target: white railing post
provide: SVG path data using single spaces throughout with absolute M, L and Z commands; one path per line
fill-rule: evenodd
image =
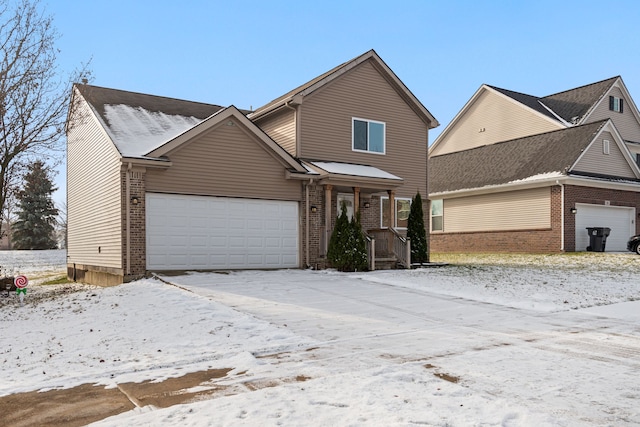
M 406 265 L 407 269 L 411 269 L 411 242 L 409 238 L 406 238 Z
M 370 269 L 371 271 L 375 271 L 375 256 L 376 258 L 375 249 L 375 239 L 373 238 L 371 238 L 370 245 L 371 243 L 370 257 L 371 255 L 370 262 Z

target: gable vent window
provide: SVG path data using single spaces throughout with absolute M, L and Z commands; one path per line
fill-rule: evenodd
M 383 154 L 385 153 L 385 123 L 375 121 L 353 118 L 352 123 L 352 127 L 353 131 L 352 136 L 352 149 L 355 151 L 362 151 Z
M 603 140 L 603 154 L 608 155 L 610 154 L 610 141 L 608 140 Z
M 609 109 L 612 111 L 616 112 L 623 113 L 623 99 L 614 96 L 610 96 L 609 99 Z

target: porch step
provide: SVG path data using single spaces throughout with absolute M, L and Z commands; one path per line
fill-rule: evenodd
M 398 262 L 396 257 L 376 257 L 375 260 L 375 268 L 376 270 L 380 270 L 397 269 L 398 267 Z

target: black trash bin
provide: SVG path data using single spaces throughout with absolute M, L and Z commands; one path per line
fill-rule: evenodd
M 589 246 L 587 247 L 587 251 L 601 252 L 605 251 L 606 242 L 606 238 L 609 236 L 611 229 L 607 227 L 587 227 L 588 232 L 590 239 Z

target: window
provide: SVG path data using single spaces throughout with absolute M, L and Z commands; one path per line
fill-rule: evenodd
M 346 193 L 338 193 L 337 198 L 337 216 L 340 216 L 342 209 L 342 203 L 344 202 L 346 206 L 347 210 L 347 216 L 350 221 L 353 217 L 354 213 L 354 195 Z
M 443 231 L 443 199 L 433 200 L 431 202 L 431 231 Z
M 609 96 L 609 109 L 612 111 L 616 112 L 623 113 L 623 99 L 618 97 L 613 96 Z
M 352 149 L 355 151 L 363 151 L 384 154 L 385 152 L 385 123 L 361 119 L 354 118 L 352 124 L 353 134 Z
M 636 153 L 635 155 L 636 159 L 636 163 L 639 167 L 640 165 L 640 153 Z
M 610 141 L 608 140 L 603 140 L 603 154 L 608 155 L 610 154 Z
M 394 228 L 398 228 L 402 229 L 407 228 L 409 215 L 411 206 L 411 198 L 395 198 L 395 221 Z M 389 199 L 386 197 L 381 198 L 381 228 L 389 228 Z

